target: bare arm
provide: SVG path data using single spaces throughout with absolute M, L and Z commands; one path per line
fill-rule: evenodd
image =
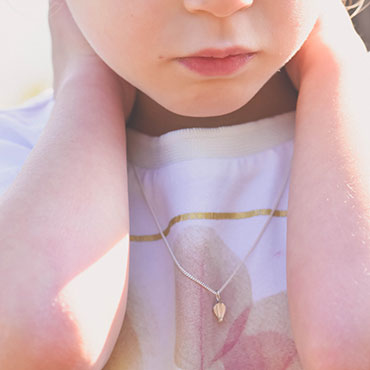
M 338 52 L 323 43 L 315 55 L 315 62 L 305 64 L 307 68 L 300 86 L 297 113 L 295 145 L 289 203 L 287 261 L 288 296 L 293 330 L 299 354 L 305 370 L 370 370 L 370 170 L 370 112 L 368 100 L 370 88 L 369 60 L 363 47 L 355 41 L 352 50 L 346 50 L 344 40 L 337 34 L 337 42 L 343 42 L 342 51 Z M 342 52 L 354 58 L 346 57 Z
M 125 125 L 122 106 L 118 91 L 120 87 L 107 68 L 92 63 L 72 71 L 59 91 L 50 119 L 39 141 L 29 156 L 20 174 L 0 201 L 0 369 L 27 369 L 100 369 L 109 356 L 118 335 L 125 312 L 128 280 L 129 234 L 126 158 Z
M 51 33 L 55 104 L 48 123 L 13 184 L 0 200 L 0 368 L 16 370 L 48 370 L 101 369 L 110 355 L 120 330 L 126 308 L 129 266 L 129 227 L 127 181 L 125 122 L 133 107 L 136 90 L 112 71 L 96 54 L 80 32 L 64 0 L 49 0 L 49 24 Z

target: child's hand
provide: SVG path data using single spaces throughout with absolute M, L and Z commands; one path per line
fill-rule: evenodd
M 341 0 L 326 0 L 321 2 L 320 7 L 320 15 L 311 33 L 301 48 L 285 67 L 287 72 L 295 87 L 299 90 L 302 81 L 309 71 L 318 68 L 325 68 L 327 57 L 334 58 L 338 66 L 344 63 L 349 66 L 354 67 L 355 63 L 364 57 L 366 58 L 367 51 L 364 42 L 357 33 L 353 25 L 349 15 Z
M 118 80 L 122 88 L 121 95 L 126 123 L 131 113 L 134 103 L 136 95 L 136 89 L 107 66 L 99 56 L 95 52 L 83 35 L 75 22 L 67 5 L 65 0 L 49 0 L 49 17 L 48 17 L 52 43 L 52 58 L 54 77 L 54 95 L 55 97 L 61 84 L 72 74 L 81 72 L 86 70 L 87 65 L 97 71 L 102 71 L 102 75 L 107 76 L 108 80 L 112 78 Z

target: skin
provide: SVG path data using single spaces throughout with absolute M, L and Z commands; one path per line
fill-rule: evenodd
M 112 244 L 128 233 L 127 189 L 125 117 L 132 107 L 136 89 L 108 67 L 85 40 L 64 6 L 58 16 L 50 17 L 53 48 L 56 105 L 45 130 L 14 184 L 1 200 L 0 215 L 0 303 L 0 345 L 0 369 L 102 369 L 111 353 L 121 327 L 125 311 L 125 300 L 118 297 L 126 295 L 128 238 L 113 249 Z M 287 242 L 287 287 L 291 321 L 297 348 L 305 370 L 368 370 L 370 366 L 369 346 L 370 338 L 370 257 L 369 196 L 370 182 L 368 124 L 369 110 L 367 90 L 370 83 L 366 50 L 354 30 L 340 0 L 324 0 L 321 4 L 333 4 L 322 13 L 309 37 L 285 69 L 299 92 L 291 186 L 289 196 Z M 301 19 L 303 29 L 306 19 L 315 20 L 315 12 L 311 2 L 301 0 L 293 13 L 283 14 L 279 22 L 290 22 L 298 16 L 300 7 L 305 4 L 312 17 Z M 94 281 L 99 281 L 100 288 L 87 300 L 86 292 L 90 291 Z M 255 0 L 254 4 L 244 10 L 246 14 L 264 0 Z M 114 253 L 115 249 L 123 252 L 119 259 Z M 57 2 L 64 4 L 64 0 L 50 0 L 51 5 Z M 205 81 L 198 89 L 210 83 L 222 81 Z M 223 4 L 219 1 L 211 1 L 207 4 Z M 201 16 L 201 11 L 188 16 Z M 105 7 L 100 6 L 102 19 Z M 112 43 L 107 48 L 115 49 L 116 45 Z M 106 280 L 109 271 L 113 280 Z M 102 314 L 102 307 L 110 309 Z M 284 37 L 290 41 L 290 33 Z
M 318 17 L 318 0 L 287 0 L 280 2 L 269 0 L 250 1 L 232 0 L 225 1 L 177 0 L 66 0 L 72 15 L 83 34 L 99 57 L 116 73 L 138 89 L 133 113 L 127 125 L 144 133 L 155 136 L 173 130 L 186 127 L 193 127 L 196 121 L 198 127 L 215 127 L 252 121 L 295 109 L 297 94 L 285 71 L 277 72 L 286 64 L 302 45 L 312 29 Z M 221 77 L 204 77 L 191 72 L 178 63 L 176 58 L 183 57 L 208 47 L 224 48 L 233 45 L 241 45 L 258 53 L 241 72 L 231 76 Z

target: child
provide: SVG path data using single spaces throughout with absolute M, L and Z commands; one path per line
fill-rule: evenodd
M 49 17 L 53 47 L 54 87 L 21 108 L 1 112 L 0 199 L 0 367 L 4 369 L 175 369 L 368 370 L 370 366 L 370 264 L 368 107 L 365 89 L 369 89 L 368 54 L 340 0 L 149 0 L 93 1 L 51 0 Z

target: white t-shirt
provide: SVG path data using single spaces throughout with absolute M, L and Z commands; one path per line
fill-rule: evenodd
M 295 111 L 253 122 L 216 128 L 193 128 L 176 130 L 157 137 L 151 137 L 127 128 L 130 235 L 130 269 L 127 311 L 120 335 L 105 370 L 170 370 L 174 369 L 199 370 L 301 370 L 290 326 L 286 290 L 286 235 L 289 181 L 283 192 L 276 211 L 256 247 L 220 295 L 227 309 L 223 322 L 218 322 L 211 309 L 216 302 L 215 296 L 184 275 L 176 266 L 160 234 L 139 187 L 133 169 L 135 165 L 146 193 L 176 258 L 186 271 L 216 290 L 221 287 L 250 249 L 265 223 L 277 198 L 279 190 L 286 180 L 292 157 L 295 120 Z M 0 111 L 0 196 L 5 192 L 20 171 L 25 160 L 37 141 L 48 120 L 54 103 L 52 89 L 48 89 L 19 108 Z

